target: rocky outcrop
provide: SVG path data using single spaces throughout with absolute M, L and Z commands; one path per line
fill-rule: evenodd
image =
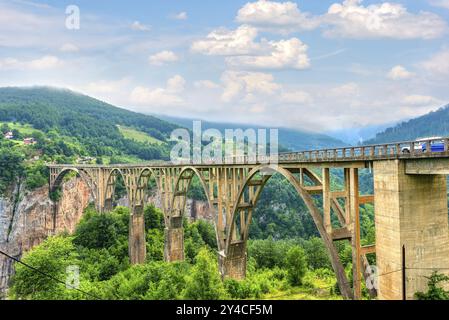
M 72 233 L 74 230 L 90 200 L 90 194 L 88 188 L 81 179 L 75 178 L 67 182 L 62 187 L 62 196 L 57 205 L 49 199 L 49 191 L 47 186 L 31 191 L 26 191 L 21 188 L 12 192 L 10 198 L 0 198 L 0 249 L 15 257 L 20 258 L 22 254 L 43 241 L 50 235 L 66 232 Z M 14 271 L 13 261 L 0 254 L 0 297 L 5 295 L 9 280 Z

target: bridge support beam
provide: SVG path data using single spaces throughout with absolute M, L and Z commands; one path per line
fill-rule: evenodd
M 131 264 L 141 264 L 145 262 L 146 254 L 145 224 L 144 219 L 144 207 L 141 205 L 136 205 L 131 208 L 132 212 L 130 216 L 129 233 L 129 252 L 130 260 Z
M 449 235 L 446 179 L 445 175 L 407 175 L 405 169 L 405 162 L 398 160 L 374 161 L 375 222 L 376 228 L 376 258 L 379 276 L 378 281 L 379 288 L 378 293 L 379 299 L 397 300 L 402 298 L 402 246 L 405 246 L 406 276 L 406 299 L 413 299 L 416 291 L 426 291 L 428 280 L 424 277 L 431 275 L 433 267 L 436 270 L 449 267 Z M 448 272 L 442 269 L 441 273 Z
M 171 217 L 168 225 L 165 229 L 165 235 L 164 256 L 166 262 L 184 261 L 184 234 L 182 221 L 182 217 L 180 216 L 178 217 Z
M 229 278 L 239 280 L 245 279 L 246 275 L 247 258 L 246 249 L 246 241 L 240 241 L 230 244 L 227 257 L 219 256 L 219 267 L 221 271 L 222 276 L 224 279 Z

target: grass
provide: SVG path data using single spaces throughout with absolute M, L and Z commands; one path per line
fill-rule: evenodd
M 312 271 L 308 271 L 303 280 L 303 285 L 298 287 L 289 287 L 291 288 L 277 290 L 264 296 L 263 299 L 272 300 L 343 300 L 342 296 L 338 295 L 332 291 L 336 283 L 335 277 L 330 270 L 319 269 Z
M 42 132 L 39 130 L 34 128 L 29 124 L 25 124 L 10 122 L 0 122 L 0 126 L 4 125 L 2 124 L 7 124 L 11 130 L 18 130 L 22 135 L 27 136 L 32 136 L 30 135 L 34 132 Z
M 128 127 L 117 125 L 117 126 L 119 130 L 123 135 L 126 139 L 130 139 L 139 142 L 154 144 L 158 144 L 159 145 L 163 143 L 164 142 L 151 136 L 144 132 Z

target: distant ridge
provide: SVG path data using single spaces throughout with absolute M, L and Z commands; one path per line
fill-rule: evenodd
M 327 135 L 298 130 L 283 128 L 279 128 L 279 144 L 284 147 L 294 151 L 328 148 L 347 146 L 348 144 L 340 140 Z M 206 121 L 199 119 L 180 118 L 163 115 L 155 115 L 159 118 L 176 124 L 180 126 L 192 129 L 192 121 L 197 120 L 202 120 L 202 129 L 214 128 L 224 132 L 225 129 L 243 129 L 252 128 L 257 129 L 266 127 L 248 124 L 225 123 Z
M 375 138 L 366 141 L 366 143 L 381 143 L 398 141 L 413 140 L 420 138 L 434 136 L 449 136 L 449 104 L 437 110 L 416 118 L 400 123 L 377 134 Z

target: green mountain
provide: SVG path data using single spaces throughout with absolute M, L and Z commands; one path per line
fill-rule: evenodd
M 449 136 L 449 104 L 435 111 L 431 112 L 427 114 L 401 123 L 387 129 L 377 134 L 376 137 L 366 142 L 368 144 L 413 140 L 420 138 L 435 136 Z
M 118 154 L 131 155 L 144 160 L 167 158 L 168 153 L 163 142 L 167 142 L 171 132 L 177 126 L 148 115 L 144 115 L 119 108 L 93 98 L 67 90 L 44 87 L 19 88 L 9 87 L 0 89 L 0 123 L 16 123 L 27 124 L 47 135 L 52 132 L 56 135 L 69 137 L 84 147 L 86 153 L 90 156 L 109 156 Z M 138 139 L 139 135 L 148 136 L 148 139 Z
M 346 146 L 347 144 L 342 141 L 323 134 L 284 128 L 279 128 L 278 133 L 279 143 L 281 147 L 294 151 L 329 148 Z M 267 128 L 261 126 L 246 124 L 225 123 L 221 123 L 205 121 L 201 121 L 203 130 L 211 128 L 217 129 L 224 134 L 225 129 L 240 129 L 245 130 L 249 128 L 258 129 Z M 157 117 L 190 129 L 192 129 L 192 121 L 195 119 L 180 118 L 162 115 L 157 115 Z

